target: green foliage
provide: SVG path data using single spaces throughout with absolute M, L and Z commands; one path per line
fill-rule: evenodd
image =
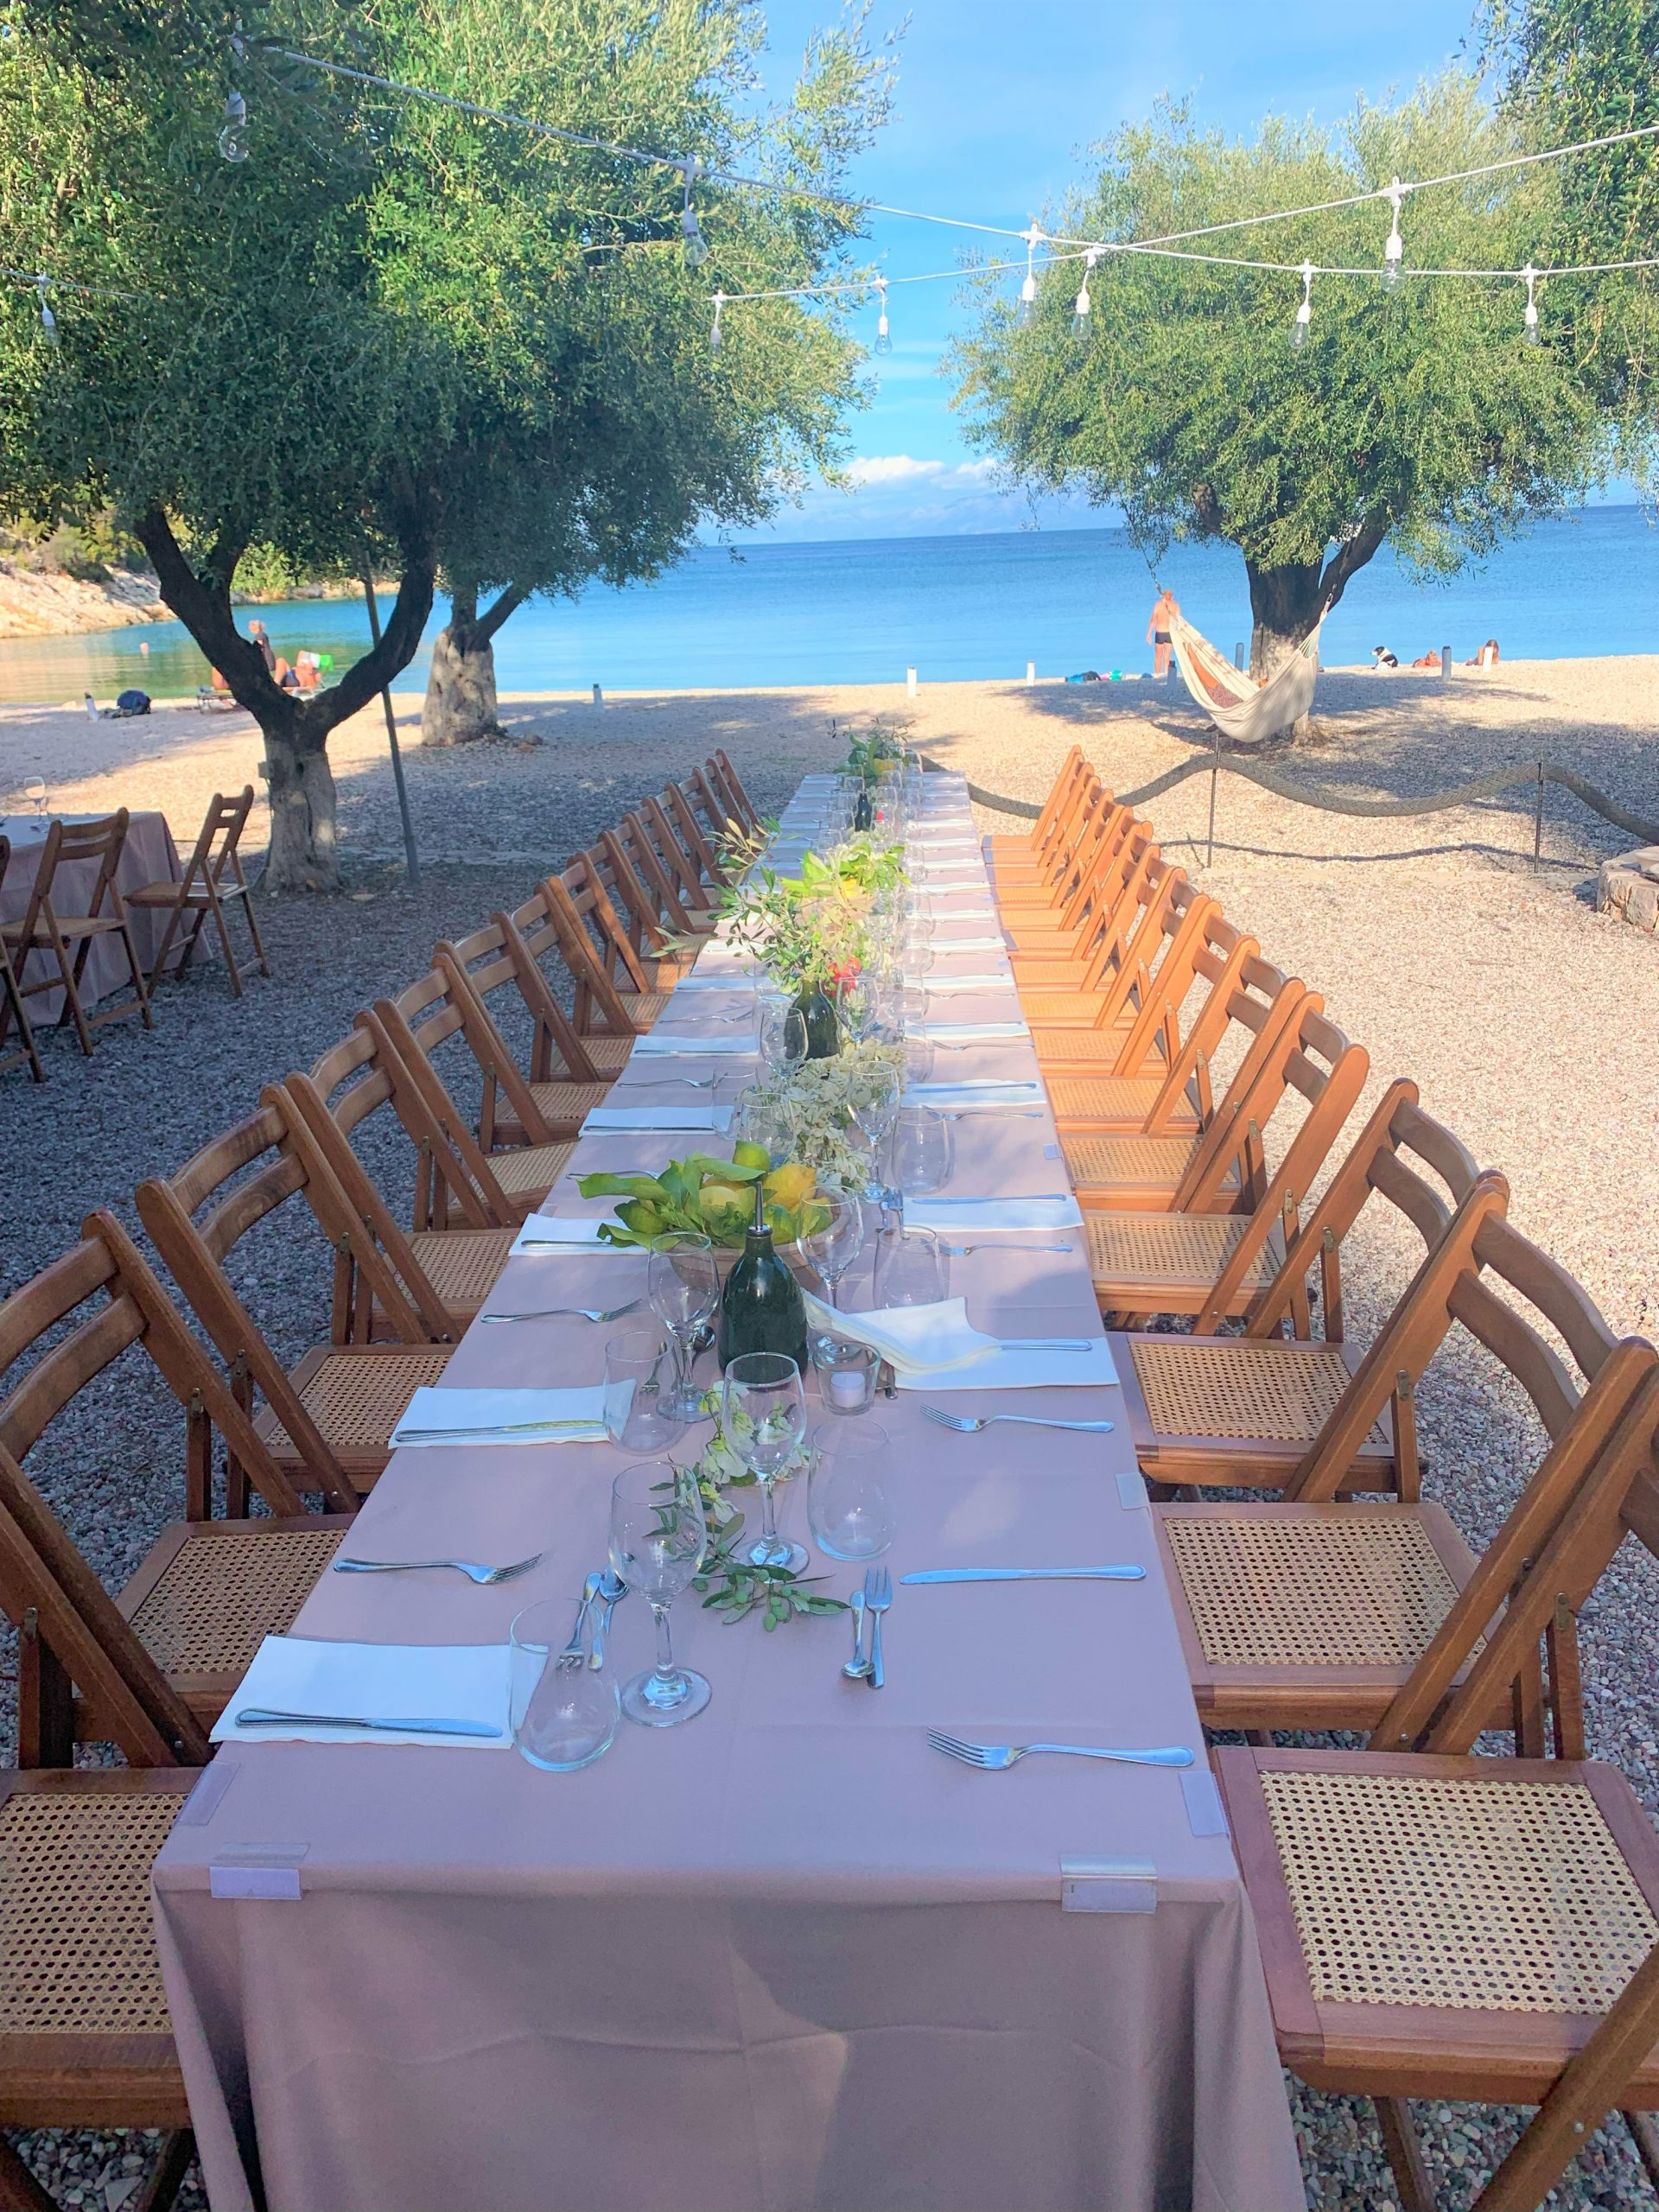
M 792 995 L 824 989 L 859 974 L 869 957 L 868 916 L 872 899 L 906 880 L 902 847 L 882 844 L 863 833 L 834 848 L 826 857 L 808 850 L 795 877 L 784 875 L 760 862 L 744 877 L 734 875 L 721 895 L 719 911 L 729 943 L 758 960 L 778 987 Z
M 703 1594 L 703 1607 L 719 1613 L 729 1626 L 760 1609 L 768 1633 L 792 1618 L 830 1615 L 847 1611 L 846 1601 L 817 1593 L 796 1571 L 785 1567 L 756 1567 L 738 1556 L 736 1547 L 745 1528 L 744 1517 L 728 1495 L 730 1489 L 754 1487 L 755 1481 L 726 1431 L 723 1395 L 717 1389 L 704 1394 L 702 1414 L 715 1421 L 714 1433 L 693 1469 L 703 1509 L 709 1539 L 704 1567 L 692 1586 Z M 810 1447 L 804 1443 L 785 1474 L 805 1474 L 810 1464 Z
M 1522 344 L 1523 288 L 1512 282 L 1414 280 L 1413 267 L 1515 268 L 1538 257 L 1555 224 L 1557 182 L 1547 166 L 1408 197 L 1402 219 L 1407 274 L 1395 289 L 1381 283 L 1386 202 L 1194 240 L 1191 251 L 1380 272 L 1314 279 L 1309 343 L 1295 351 L 1290 342 L 1302 282 L 1294 275 L 1109 251 L 1091 276 L 1090 336 L 1074 340 L 1070 322 L 1082 264 L 1069 261 L 1043 275 L 1032 323 L 1022 329 L 1001 286 L 984 282 L 976 331 L 956 354 L 958 394 L 979 440 L 1026 480 L 1119 503 L 1151 556 L 1174 537 L 1224 538 L 1244 551 L 1262 614 L 1262 578 L 1284 575 L 1312 620 L 1387 537 L 1415 568 L 1447 573 L 1534 513 L 1558 509 L 1605 469 L 1608 433 L 1569 346 Z M 1526 143 L 1522 118 L 1488 109 L 1472 78 L 1453 71 L 1394 110 L 1361 107 L 1338 133 L 1270 119 L 1249 143 L 1199 133 L 1179 108 L 1112 140 L 1097 178 L 1047 225 L 1058 234 L 1127 245 L 1251 213 L 1319 203 L 1403 178 L 1445 174 L 1511 154 Z
M 678 1231 L 707 1235 L 717 1249 L 740 1249 L 754 1217 L 753 1185 L 764 1182 L 766 1218 L 778 1243 L 791 1244 L 828 1218 L 824 1209 L 813 1204 L 814 1170 L 794 1161 L 775 1166 L 763 1145 L 739 1141 L 729 1160 L 699 1153 L 680 1161 L 670 1160 L 657 1175 L 594 1172 L 578 1179 L 582 1197 L 620 1196 L 617 1221 L 601 1224 L 600 1237 L 619 1246 L 648 1245 L 655 1236 Z
M 903 741 L 888 731 L 878 728 L 862 735 L 853 735 L 844 772 L 860 777 L 868 788 L 873 788 L 885 774 L 900 764 L 906 756 Z

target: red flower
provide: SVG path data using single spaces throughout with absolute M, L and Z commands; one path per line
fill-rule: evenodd
M 831 981 L 836 990 L 842 990 L 856 981 L 861 970 L 861 963 L 855 958 L 850 957 L 831 968 Z

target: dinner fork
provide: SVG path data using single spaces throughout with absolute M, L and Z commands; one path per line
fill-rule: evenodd
M 333 1562 L 333 1571 L 351 1573 L 369 1573 L 448 1568 L 459 1571 L 478 1586 L 484 1586 L 505 1583 L 526 1573 L 537 1565 L 545 1554 L 539 1553 L 518 1561 L 499 1567 L 455 1559 L 415 1561 L 378 1561 L 337 1556 Z
M 637 1298 L 613 1309 L 579 1309 L 562 1308 L 500 1313 L 480 1313 L 476 1319 L 486 1323 L 518 1322 L 536 1319 L 567 1317 L 580 1318 L 594 1324 L 608 1323 L 635 1311 L 642 1301 Z
M 893 1587 L 889 1569 L 884 1566 L 867 1568 L 864 1595 L 866 1609 L 872 1619 L 869 1669 L 866 1678 L 872 1688 L 879 1689 L 885 1685 L 882 1649 L 882 1619 L 892 1603 Z
M 1042 1743 L 1021 1745 L 976 1745 L 930 1728 L 927 1732 L 929 1745 L 945 1756 L 984 1771 L 1004 1771 L 1033 1752 L 1077 1756 L 1112 1762 L 1173 1769 L 1190 1768 L 1194 1763 L 1194 1753 L 1186 1746 L 1126 1749 Z
M 976 1433 L 999 1421 L 1088 1433 L 1104 1433 L 1113 1432 L 1115 1425 L 1110 1420 L 1066 1420 L 1001 1414 L 986 1416 L 952 1414 L 931 1405 L 923 1405 L 922 1414 L 942 1426 L 962 1433 Z

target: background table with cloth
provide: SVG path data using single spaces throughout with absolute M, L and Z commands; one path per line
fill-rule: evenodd
M 844 1681 L 845 1619 L 724 1626 L 687 1598 L 675 1608 L 676 1652 L 713 1682 L 709 1709 L 683 1729 L 623 1728 L 607 1756 L 576 1775 L 539 1773 L 511 1751 L 227 1743 L 156 1867 L 156 1913 L 175 2025 L 214 2212 L 378 2212 L 795 2211 L 1075 2211 L 1084 2205 L 1289 2212 L 1304 2200 L 1249 1913 L 1226 1835 L 1217 1832 L 1202 1738 L 1128 1437 L 997 1427 L 970 1437 L 941 1431 L 905 1391 L 875 1408 L 895 1443 L 899 1517 L 883 1691 Z M 430 1447 L 395 1455 L 349 1539 L 362 1557 L 545 1558 L 517 1584 L 480 1590 L 455 1576 L 322 1577 L 294 1632 L 391 1643 L 499 1643 L 521 1605 L 580 1592 L 583 1573 L 603 1563 L 610 1480 L 633 1453 L 584 1446 Z M 984 1244 L 1071 1242 L 1070 1255 L 982 1249 L 950 1265 L 975 1324 L 1008 1335 L 1099 1334 L 1082 1236 L 985 1238 Z M 470 1330 L 444 1380 L 458 1387 L 597 1381 L 607 1330 L 559 1321 Z M 1064 1187 L 1049 1116 L 959 1120 L 951 1191 L 1013 1197 Z M 612 1253 L 514 1258 L 492 1293 L 490 1309 L 618 1304 L 645 1292 L 645 1258 Z M 1192 1775 L 1050 1758 L 987 1776 L 930 1751 L 928 1725 L 989 1740 L 1192 1745 Z M 1141 1562 L 1145 1582 L 915 1588 L 899 1578 L 919 1567 Z M 950 1409 L 1112 1417 L 1116 1388 L 951 1392 Z M 210 1869 L 258 1859 L 299 1874 L 298 1902 L 215 1898 Z M 685 1137 L 635 1131 L 583 1140 L 575 1168 L 660 1164 Z M 731 1065 L 635 1055 L 613 1103 L 685 1103 L 662 1078 Z M 617 1611 L 609 1662 L 623 1679 L 651 1656 L 651 1622 L 636 1599 Z M 1027 1040 L 1014 1038 L 946 1063 L 950 1073 L 1035 1077 Z M 719 994 L 683 992 L 663 1025 L 677 1033 L 730 1028 Z M 950 1021 L 1006 1018 L 1006 993 L 945 1001 Z M 1073 1892 L 1090 1910 L 1062 1910 L 1062 1861 L 1111 1862 Z M 782 1492 L 784 1523 L 804 1533 L 804 1484 Z M 868 1255 L 843 1287 L 844 1304 L 869 1303 Z M 824 1560 L 825 1587 L 846 1595 L 860 1572 Z M 563 1185 L 546 1210 L 603 1214 Z M 983 970 L 973 952 L 940 959 L 936 975 Z M 928 779 L 962 814 L 958 779 Z
M 181 880 L 183 868 L 166 818 L 158 810 L 133 812 L 115 882 L 123 894 L 148 883 Z M 18 922 L 27 910 L 53 815 L 0 817 L 0 833 L 11 842 L 11 856 L 0 892 L 0 921 Z M 111 932 L 92 938 L 80 989 L 82 1002 L 87 1007 L 118 990 L 130 988 L 130 975 L 119 938 Z M 67 863 L 60 867 L 52 899 L 60 918 L 86 915 L 98 874 L 92 863 Z M 161 944 L 168 917 L 163 908 L 129 908 L 128 918 L 139 961 L 148 975 Z M 63 1009 L 63 992 L 55 988 L 28 1001 L 31 1022 L 39 1028 L 56 1020 Z M 31 953 L 25 981 L 33 982 L 48 971 L 49 957 Z M 203 940 L 196 957 L 218 958 L 217 950 Z M 79 822 L 100 818 L 86 815 L 66 815 L 56 818 Z M 170 954 L 168 973 L 176 965 Z

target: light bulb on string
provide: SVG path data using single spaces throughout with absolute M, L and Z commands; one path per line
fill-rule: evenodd
M 1089 287 L 1089 276 L 1095 268 L 1099 257 L 1099 250 L 1092 247 L 1086 250 L 1084 270 L 1074 303 L 1072 334 L 1074 340 L 1084 343 L 1090 335 L 1091 298 Z
M 1304 296 L 1297 309 L 1293 332 L 1292 343 L 1296 351 L 1306 346 L 1311 320 L 1311 285 L 1313 270 L 1312 263 L 1305 262 L 1300 266 L 1304 285 Z
M 691 203 L 692 183 L 699 165 L 695 159 L 689 159 L 683 164 L 683 197 L 681 222 L 684 264 L 688 269 L 696 270 L 707 261 L 709 250 L 701 232 L 696 213 Z
M 247 126 L 248 119 L 245 99 L 239 91 L 233 91 L 227 96 L 225 111 L 226 121 L 216 142 L 219 154 L 227 162 L 240 163 L 248 158 L 250 149 Z
M 49 347 L 56 348 L 61 344 L 60 334 L 56 320 L 47 296 L 48 279 L 42 275 L 35 279 L 38 290 L 40 315 L 43 340 Z
M 876 334 L 873 351 L 878 356 L 889 356 L 893 350 L 887 308 L 887 289 L 885 281 L 878 280 L 877 288 L 880 302 Z
M 1389 189 L 1388 195 L 1392 209 L 1392 226 L 1384 247 L 1383 278 L 1385 285 L 1391 289 L 1398 285 L 1402 273 L 1404 247 L 1400 228 L 1400 218 L 1404 193 L 1400 179 L 1395 175 Z
M 1537 272 L 1532 264 L 1528 264 L 1522 272 L 1527 285 L 1527 297 L 1523 318 L 1523 339 L 1527 345 L 1535 346 L 1540 344 L 1539 316 L 1535 295 Z
M 1022 327 L 1030 325 L 1037 294 L 1037 288 L 1033 263 L 1034 251 L 1037 245 L 1044 240 L 1044 233 L 1034 223 L 1021 235 L 1027 245 L 1027 265 L 1020 296 L 1020 318 Z
M 722 292 L 717 290 L 714 296 L 715 313 L 709 337 L 710 352 L 720 352 L 722 343 L 721 316 L 726 296 Z

